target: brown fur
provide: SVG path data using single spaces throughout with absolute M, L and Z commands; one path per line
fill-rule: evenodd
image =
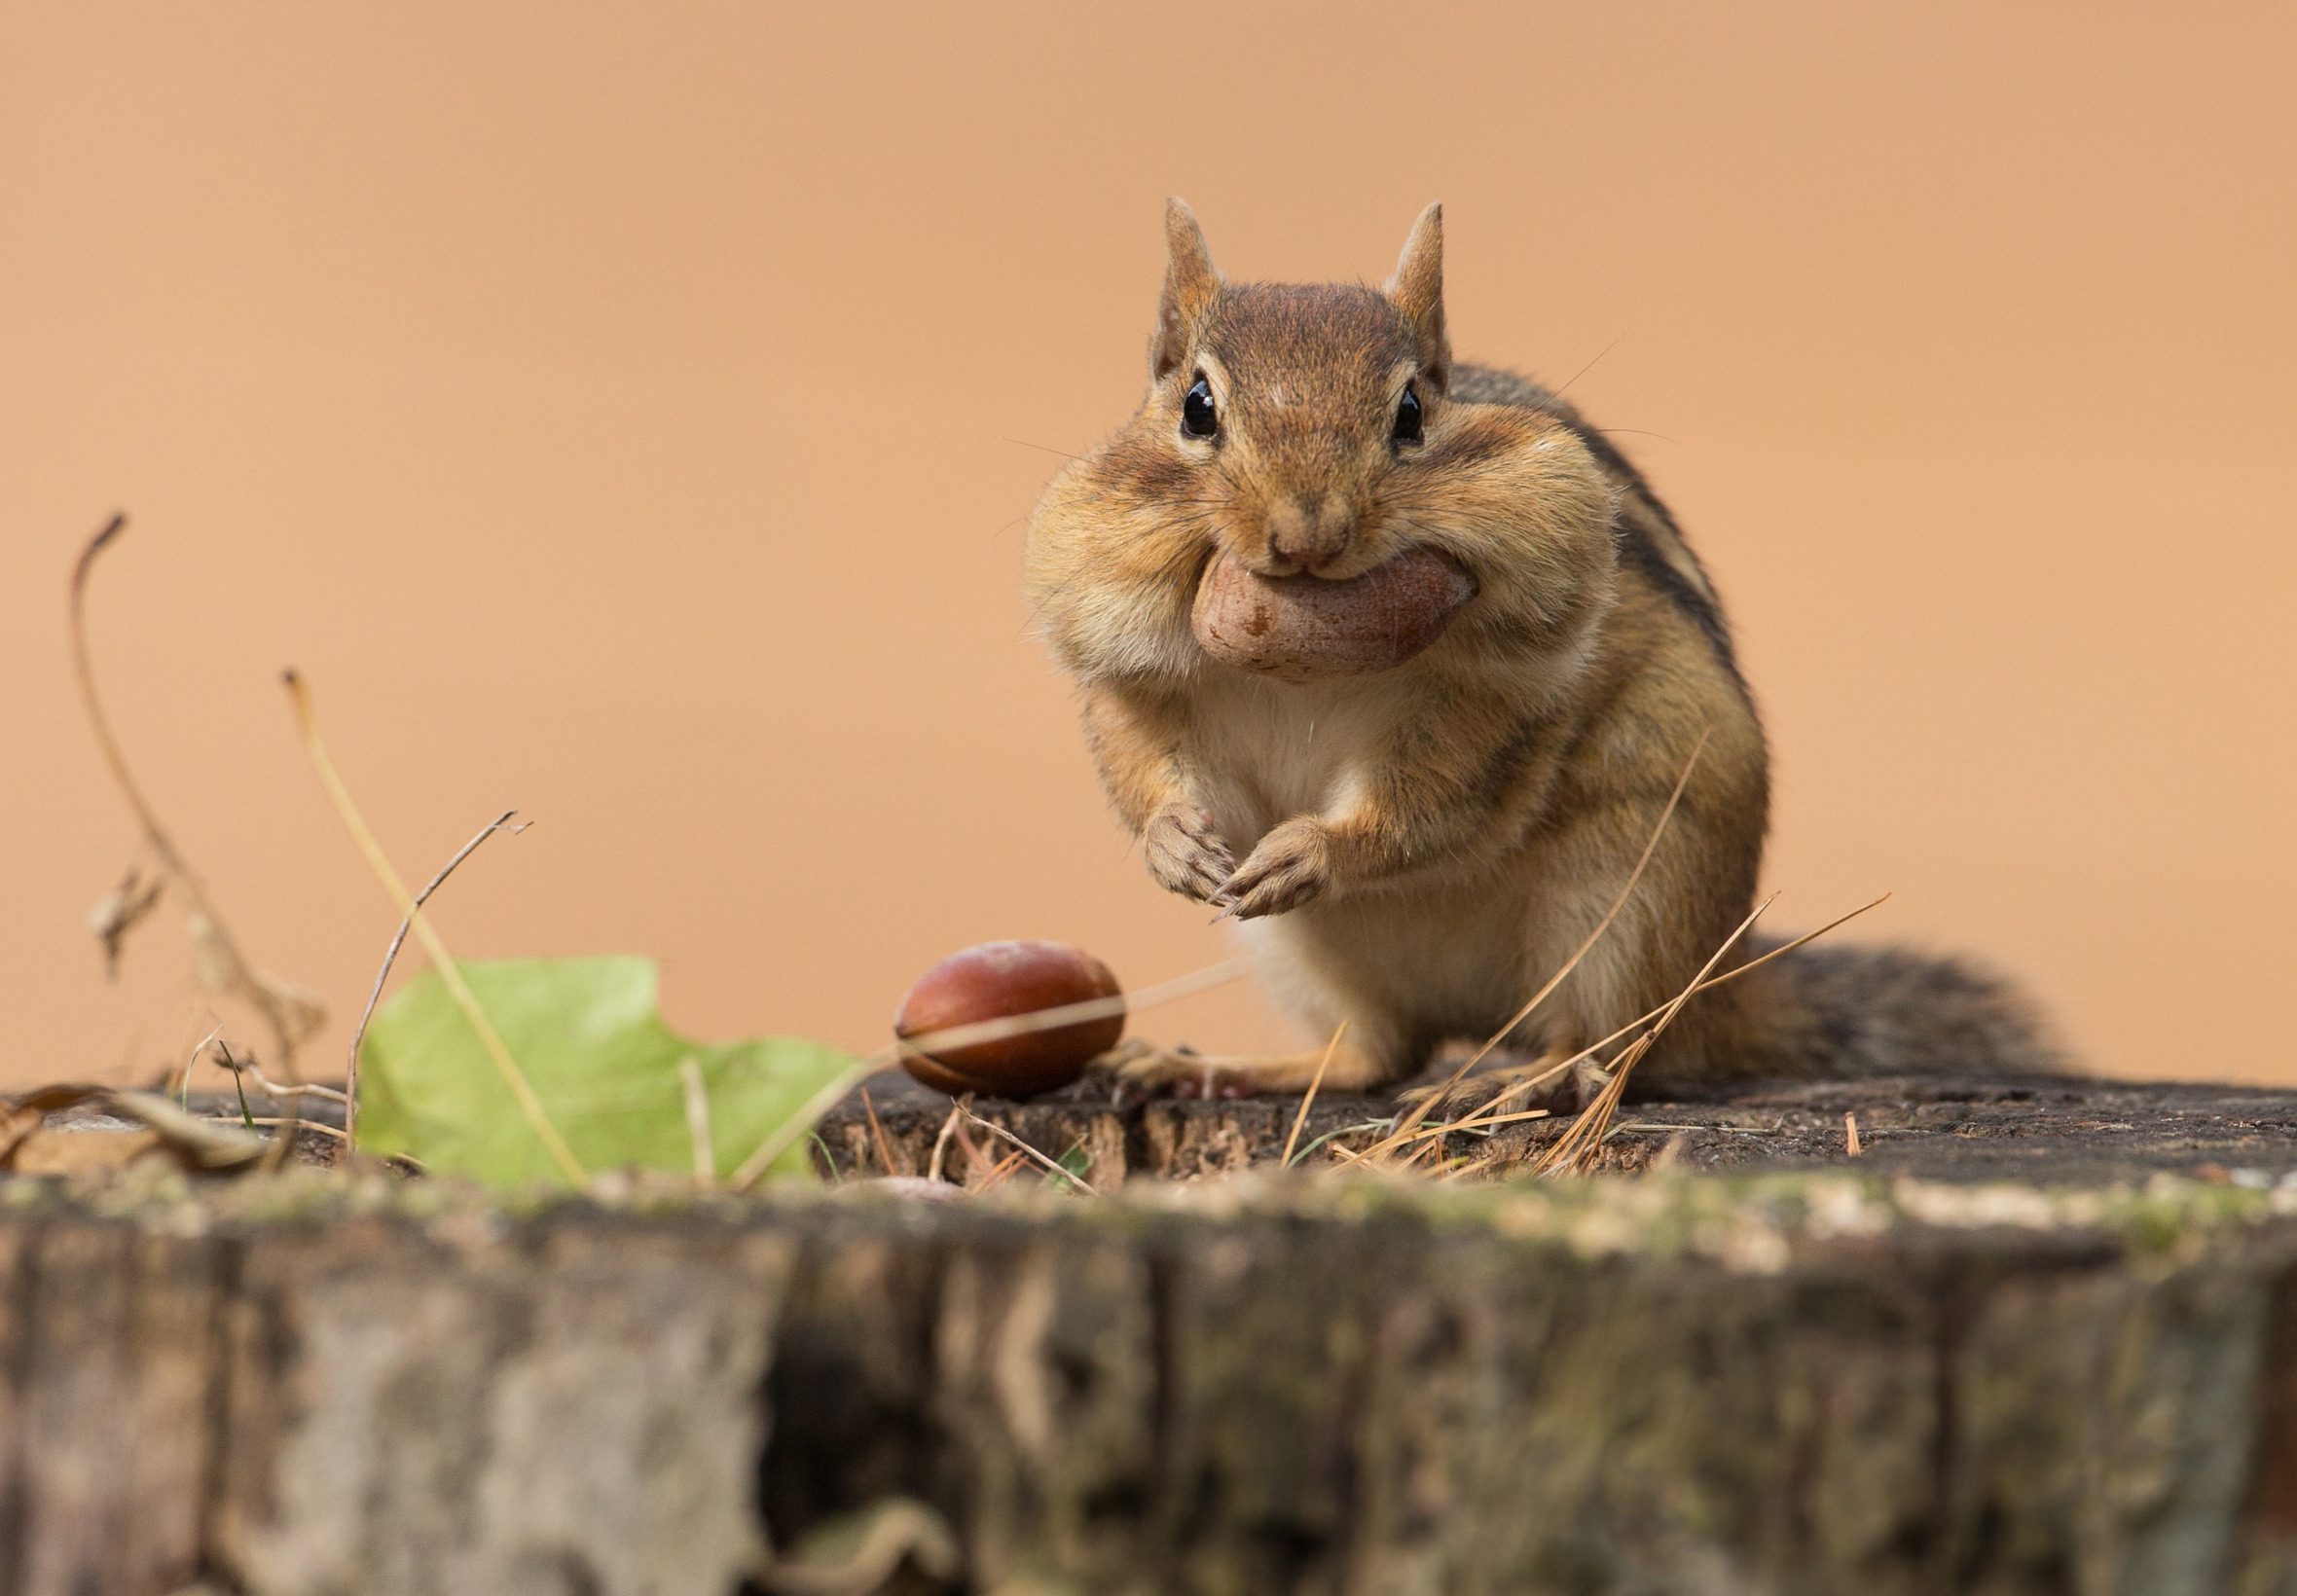
M 1159 883 L 1245 921 L 1267 983 L 1318 1032 L 1351 1026 L 1327 1084 L 1362 1088 L 1412 1072 L 1445 1040 L 1488 1036 L 1571 956 L 1621 891 L 1702 735 L 1705 746 L 1644 878 L 1606 935 L 1513 1040 L 1554 1057 L 1589 1044 L 1678 993 L 1750 910 L 1768 818 L 1767 750 L 1712 585 L 1673 520 L 1636 471 L 1563 401 L 1522 379 L 1451 361 L 1441 298 L 1440 210 L 1424 212 L 1387 287 L 1227 284 L 1214 270 L 1192 214 L 1174 200 L 1146 402 L 1119 433 L 1054 479 L 1031 523 L 1026 582 L 1045 638 L 1082 689 L 1085 728 L 1106 786 Z M 1797 955 L 1692 1002 L 1640 1069 L 1651 1086 L 1687 1085 L 1702 1077 L 2049 1063 L 2018 1000 L 1985 977 L 1898 956 Z M 1210 661 L 1189 632 L 1196 581 L 1220 551 L 1269 576 L 1354 577 L 1416 543 L 1467 568 L 1479 590 L 1431 648 L 1388 671 L 1292 685 Z M 1232 1069 L 1258 1087 L 1302 1086 L 1320 1051 Z M 1216 397 L 1219 437 L 1188 438 L 1180 424 L 1184 395 L 1200 375 Z M 1421 442 L 1391 440 L 1407 381 L 1424 409 Z M 1859 1005 L 1862 969 L 1897 998 L 1870 1016 Z M 1951 1026 L 1924 1025 L 1925 998 L 1951 1012 Z

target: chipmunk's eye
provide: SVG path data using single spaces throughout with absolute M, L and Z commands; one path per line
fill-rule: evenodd
M 1183 410 L 1183 431 L 1186 436 L 1202 439 L 1214 437 L 1219 432 L 1219 422 L 1213 396 L 1206 379 L 1199 373 L 1185 396 Z
M 1416 391 L 1416 382 L 1408 382 L 1399 403 L 1391 436 L 1394 441 L 1415 443 L 1423 440 L 1422 407 Z

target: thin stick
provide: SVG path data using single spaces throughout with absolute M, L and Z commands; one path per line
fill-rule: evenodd
M 867 1089 L 864 1085 L 859 1091 L 883 1170 L 890 1178 L 894 1172 L 888 1143 Z
M 285 1086 L 273 1082 L 263 1074 L 258 1064 L 251 1058 L 236 1063 L 235 1074 L 243 1071 L 253 1075 L 260 1087 L 275 1100 L 308 1096 L 346 1104 L 346 1094 L 341 1090 L 314 1083 L 293 1086 Z
M 256 1008 L 273 1034 L 283 1070 L 293 1082 L 301 1079 L 295 1048 L 324 1022 L 324 1007 L 313 994 L 252 964 L 243 955 L 201 883 L 160 823 L 156 811 L 134 780 L 97 694 L 87 634 L 85 604 L 87 584 L 96 559 L 126 529 L 126 514 L 118 512 L 82 550 L 68 588 L 68 619 L 75 676 L 84 709 L 113 778 L 143 829 L 146 845 L 160 863 L 165 882 L 180 893 L 201 984 L 210 992 L 231 993 Z M 295 1103 L 289 1102 L 280 1130 L 261 1162 L 266 1174 L 278 1169 L 293 1146 L 299 1115 Z M 117 961 L 118 942 L 107 938 L 107 959 Z
M 201 880 L 175 846 L 129 769 L 97 692 L 86 626 L 86 589 L 95 562 L 127 527 L 126 514 L 116 514 L 83 549 L 69 583 L 68 619 L 74 671 L 83 708 L 110 773 L 143 831 L 145 841 L 187 912 L 202 985 L 211 991 L 229 992 L 255 1007 L 272 1031 L 282 1068 L 292 1081 L 300 1081 L 295 1047 L 320 1025 L 324 1012 L 314 996 L 251 964 L 243 956 Z M 275 1140 L 291 1143 L 296 1115 L 291 1111 L 284 1117 L 289 1133 Z
M 1846 1156 L 1850 1158 L 1862 1157 L 1862 1145 L 1854 1110 L 1845 1113 L 1844 1118 L 1846 1138 Z
M 334 1127 L 315 1121 L 297 1119 L 290 1121 L 287 1117 L 275 1116 L 248 1116 L 244 1123 L 254 1126 L 276 1126 L 292 1122 L 302 1129 L 344 1140 L 344 1133 Z M 238 1123 L 228 1116 L 201 1116 L 215 1123 L 230 1124 Z
M 1344 1018 L 1336 1029 L 1321 1060 L 1297 1111 L 1280 1160 L 1280 1169 L 1289 1169 L 1293 1162 L 1293 1154 L 1325 1073 L 1348 1026 L 1348 1020 Z
M 362 818 L 320 740 L 307 686 L 294 671 L 283 673 L 310 758 L 340 816 L 388 897 L 412 925 L 447 989 L 518 1103 L 529 1123 L 562 1173 L 578 1190 L 588 1185 L 588 1177 L 547 1113 L 462 976 L 461 969 L 407 889 Z
M 969 1108 L 960 1107 L 965 1119 L 1010 1143 L 1019 1152 L 1070 1182 L 1085 1195 L 1098 1195 L 1097 1189 L 1004 1128 L 980 1116 Z
M 684 1100 L 685 1115 L 691 1143 L 695 1181 L 704 1189 L 710 1189 L 715 1182 L 715 1164 L 709 1100 L 700 1065 L 693 1055 L 689 1054 L 681 1059 L 678 1069 Z
M 959 1109 L 953 1106 L 937 1136 L 930 1158 L 928 1179 L 937 1182 L 943 1179 L 944 1161 L 946 1149 L 958 1123 Z
M 357 1092 L 361 1044 L 390 971 L 411 927 L 411 919 L 403 918 L 385 953 L 349 1043 L 345 1102 L 346 1141 L 356 1146 Z M 446 880 L 488 837 L 506 828 L 515 834 L 526 830 L 529 825 L 509 826 L 508 822 L 518 811 L 513 807 L 473 836 L 412 900 L 417 908 L 424 904 Z
M 1606 914 L 1574 954 L 1472 1057 L 1462 1064 L 1442 1088 L 1422 1102 L 1389 1141 L 1389 1146 L 1398 1143 L 1447 1100 L 1451 1091 L 1561 984 L 1586 958 L 1621 913 L 1648 866 L 1711 736 L 1711 728 L 1703 728 L 1633 869 Z M 1386 1150 L 1383 1146 L 1367 1150 L 1367 1158 Z

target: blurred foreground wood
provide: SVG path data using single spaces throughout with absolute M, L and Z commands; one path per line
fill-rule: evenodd
M 1080 1198 L 1030 1191 L 944 1204 L 901 1200 L 867 1182 L 746 1202 L 631 1186 L 602 1200 L 494 1205 L 442 1183 L 317 1172 L 193 1185 L 170 1172 L 0 1185 L 0 1593 L 666 1593 L 881 1588 L 833 1580 L 826 1540 L 898 1522 L 920 1546 L 945 1532 L 962 1567 L 946 1587 L 910 1573 L 887 1589 L 1024 1592 L 2297 1592 L 2297 1185 L 2254 1190 L 2262 1150 L 2196 1179 L 2145 1169 L 2064 1186 L 1873 1174 L 1875 1166 L 1487 1185 L 1253 1176 Z M 1240 1105 L 1203 1105 L 1178 1117 L 1238 1136 Z M 2271 1143 L 2253 1127 L 2226 1126 L 2208 1147 Z

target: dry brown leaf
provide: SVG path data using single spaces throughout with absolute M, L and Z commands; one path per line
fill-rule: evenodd
M 128 934 L 159 905 L 164 890 L 164 876 L 146 872 L 141 862 L 132 863 L 118 886 L 91 908 L 88 918 L 89 930 L 99 939 L 104 951 L 107 979 L 115 978 Z
M 257 1166 L 271 1144 L 237 1126 L 198 1118 L 162 1096 L 84 1084 L 58 1084 L 0 1101 L 0 1169 L 22 1175 L 68 1173 L 79 1169 L 116 1169 L 160 1148 L 189 1173 L 230 1174 Z M 132 1130 L 99 1126 L 49 1128 L 47 1115 L 83 1106 L 140 1127 Z

